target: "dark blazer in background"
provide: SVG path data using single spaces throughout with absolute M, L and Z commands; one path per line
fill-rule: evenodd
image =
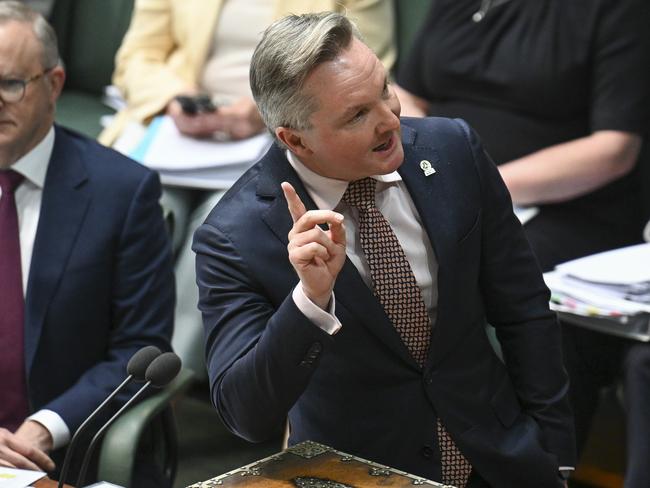
M 59 414 L 73 433 L 84 420 L 126 376 L 126 365 L 131 356 L 142 346 L 154 345 L 163 350 L 170 350 L 169 342 L 173 326 L 174 288 L 170 249 L 159 203 L 160 185 L 156 174 L 129 159 L 86 138 L 56 126 L 55 142 L 45 181 L 26 294 L 25 315 L 25 354 L 30 410 L 49 409 Z M 115 409 L 125 401 L 127 394 L 122 394 L 115 403 Z
M 289 181 L 309 208 L 316 208 L 280 148 L 275 147 L 234 185 L 195 234 L 198 284 L 207 340 L 207 355 L 213 401 L 226 425 L 234 432 L 253 441 L 263 440 L 281 428 L 288 411 L 291 430 L 290 444 L 309 439 L 431 479 L 440 479 L 440 462 L 436 447 L 436 417 L 440 417 L 465 456 L 492 487 L 559 487 L 557 466 L 572 466 L 575 462 L 572 420 L 566 394 L 568 386 L 561 358 L 560 333 L 554 313 L 548 310 L 549 295 L 519 223 L 513 213 L 508 192 L 475 135 L 463 121 L 432 119 L 401 119 L 405 161 L 399 170 L 439 260 L 437 320 L 432 329 L 430 354 L 423 370 L 415 363 L 372 291 L 366 286 L 352 263 L 347 260 L 335 284 L 336 314 L 344 327 L 331 337 L 308 320 L 296 307 L 290 294 L 298 279 L 288 260 L 287 235 L 293 225 L 279 183 Z M 496 356 L 485 333 L 486 320 L 495 327 L 504 351 L 506 366 Z M 427 160 L 437 172 L 425 177 L 420 161 Z

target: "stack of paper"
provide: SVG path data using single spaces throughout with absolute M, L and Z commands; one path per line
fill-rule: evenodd
M 227 189 L 251 166 L 266 152 L 272 143 L 269 133 L 263 133 L 245 140 L 224 142 L 211 139 L 198 139 L 185 136 L 180 133 L 169 116 L 161 116 L 155 118 L 146 129 L 138 123 L 129 125 L 116 143 L 115 148 L 150 168 L 159 171 L 163 184 L 206 189 Z
M 38 471 L 25 470 L 5 467 L 0 466 L 0 488 L 24 488 L 29 486 L 36 481 L 46 476 L 46 473 Z
M 565 263 L 556 267 L 555 271 L 545 274 L 544 278 L 552 293 L 551 305 L 555 310 L 590 316 L 615 317 L 624 322 L 631 316 L 642 313 L 650 313 L 650 244 L 642 244 L 597 254 Z

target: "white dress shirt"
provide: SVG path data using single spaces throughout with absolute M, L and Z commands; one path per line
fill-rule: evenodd
M 373 176 L 377 181 L 376 192 L 376 203 L 377 207 L 390 224 L 398 239 L 414 274 L 417 284 L 420 289 L 432 323 L 435 324 L 438 297 L 437 278 L 438 263 L 428 236 L 423 227 L 420 217 L 399 173 L 395 172 L 389 174 Z M 365 283 L 372 289 L 372 282 L 369 268 L 358 237 L 358 210 L 340 201 L 348 187 L 348 182 L 324 177 L 310 170 L 291 151 L 286 151 L 288 160 L 305 186 L 307 192 L 319 209 L 334 210 L 344 215 L 346 234 L 346 254 L 357 269 Z M 322 329 L 331 334 L 339 330 L 341 326 L 333 311 L 334 298 L 331 302 L 332 309 L 325 312 L 305 296 L 301 286 L 297 286 L 293 293 L 293 299 L 300 311 Z
M 52 127 L 42 141 L 29 152 L 12 165 L 11 169 L 23 175 L 25 179 L 15 192 L 15 197 L 18 221 L 21 257 L 23 296 L 26 295 L 33 248 L 39 219 L 44 185 L 48 167 L 54 145 L 55 135 Z M 42 424 L 51 434 L 53 441 L 53 450 L 63 446 L 70 440 L 70 430 L 63 420 L 57 413 L 50 410 L 40 410 L 27 418 Z

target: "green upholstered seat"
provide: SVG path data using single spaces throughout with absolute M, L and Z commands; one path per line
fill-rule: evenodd
M 101 130 L 100 117 L 114 112 L 101 102 L 104 86 L 110 84 L 114 65 L 115 54 L 128 27 L 132 13 L 134 0 L 56 0 L 50 19 L 59 39 L 59 45 L 61 56 L 66 68 L 67 76 L 65 87 L 58 103 L 56 122 L 95 138 Z

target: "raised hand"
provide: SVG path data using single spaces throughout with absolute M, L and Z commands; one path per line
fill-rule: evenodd
M 346 240 L 342 214 L 328 210 L 317 210 L 307 211 L 292 185 L 284 181 L 282 187 L 294 225 L 288 235 L 289 240 L 288 249 L 290 262 L 300 278 L 305 295 L 318 306 L 324 309 L 328 306 L 332 293 L 335 281 L 345 261 Z M 329 230 L 322 230 L 320 224 L 327 224 Z

